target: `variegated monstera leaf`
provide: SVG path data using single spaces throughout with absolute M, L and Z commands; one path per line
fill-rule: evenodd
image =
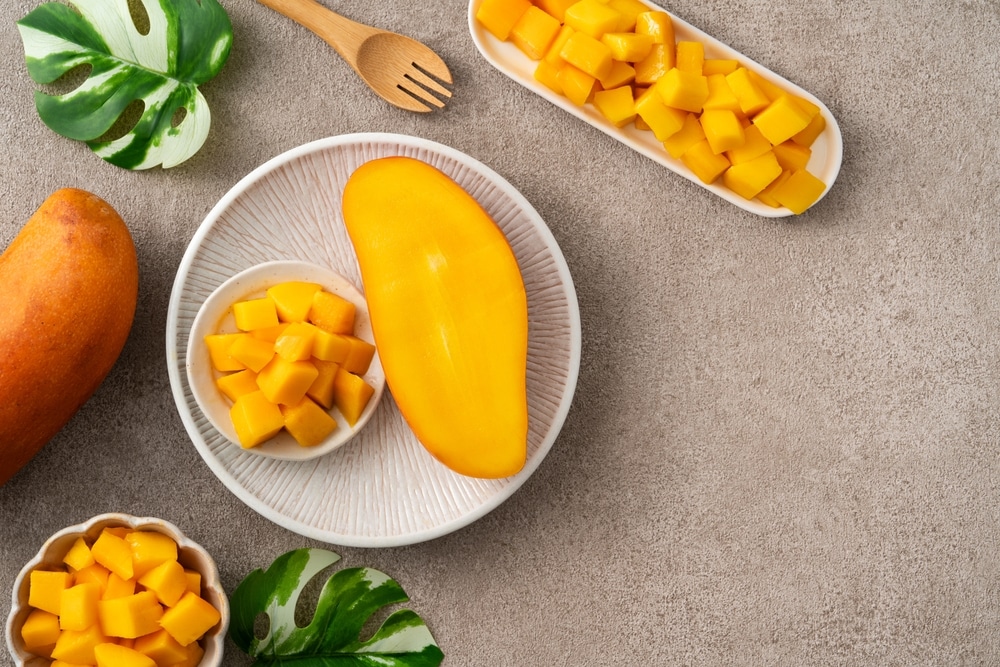
M 224 9 L 214 0 L 140 0 L 148 21 L 148 31 L 140 32 L 130 11 L 129 0 L 71 0 L 72 6 L 56 2 L 42 4 L 18 22 L 30 77 L 39 84 L 50 84 L 80 65 L 90 65 L 89 78 L 72 92 L 53 96 L 37 90 L 34 100 L 43 123 L 62 136 L 86 142 L 94 152 L 107 161 L 127 169 L 145 169 L 159 165 L 171 168 L 187 159 L 201 148 L 209 132 L 211 112 L 197 86 L 215 76 L 226 63 L 233 40 L 232 25 Z M 136 99 L 143 104 L 143 111 L 133 128 L 121 137 L 101 140 Z
M 300 595 L 312 579 L 341 558 L 336 553 L 320 549 L 298 549 L 278 557 L 266 571 L 254 570 L 240 583 L 230 597 L 231 619 L 229 634 L 237 646 L 253 658 L 257 667 L 293 665 L 300 667 L 438 667 L 444 656 L 423 620 L 411 610 L 403 609 L 392 612 L 369 638 L 362 638 L 361 634 L 373 615 L 385 606 L 407 601 L 408 597 L 398 583 L 383 573 L 369 568 L 347 568 L 334 572 L 326 581 L 315 603 L 315 611 L 307 625 L 298 626 L 295 617 Z M 261 638 L 255 633 L 255 624 L 261 614 L 268 617 L 267 633 Z

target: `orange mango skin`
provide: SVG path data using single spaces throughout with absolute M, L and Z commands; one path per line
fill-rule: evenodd
M 424 162 L 406 157 L 390 157 L 366 162 L 350 176 L 343 192 L 344 221 L 357 255 L 375 340 L 389 388 L 401 413 L 423 446 L 437 459 L 459 474 L 482 478 L 505 478 L 522 470 L 526 458 L 528 423 L 526 384 L 528 325 L 526 292 L 516 258 L 503 232 L 478 203 L 448 176 Z
M 103 200 L 83 190 L 67 188 L 56 191 L 45 200 L 0 257 L 0 403 L 0 486 L 5 483 L 54 437 L 96 390 L 116 362 L 130 331 L 135 311 L 138 287 L 138 269 L 135 247 L 127 226 L 115 210 Z

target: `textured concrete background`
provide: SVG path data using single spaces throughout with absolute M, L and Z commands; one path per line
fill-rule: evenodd
M 51 532 L 101 512 L 117 511 L 172 520 L 215 554 L 227 589 L 286 550 L 314 544 L 255 515 L 220 484 L 189 443 L 170 394 L 164 356 L 166 310 L 174 273 L 191 235 L 217 200 L 246 173 L 273 156 L 307 141 L 350 131 L 386 131 L 417 135 L 453 146 L 488 164 L 521 190 L 550 226 L 575 278 L 583 322 L 583 355 L 578 391 L 562 435 L 538 471 L 513 497 L 478 523 L 429 543 L 397 549 L 336 549 L 349 565 L 377 566 L 400 581 L 444 650 L 447 665 L 1000 665 L 998 342 L 1000 136 L 1000 6 L 993 0 L 926 2 L 847 0 L 676 0 L 671 11 L 819 96 L 839 119 L 844 138 L 843 170 L 831 194 L 803 217 L 775 221 L 750 215 L 640 156 L 509 81 L 480 57 L 469 36 L 463 2 L 327 1 L 349 16 L 421 38 L 442 54 L 456 75 L 454 102 L 442 113 L 424 116 L 398 111 L 372 95 L 326 45 L 299 27 L 250 0 L 226 0 L 237 38 L 225 72 L 202 88 L 213 111 L 213 130 L 203 151 L 179 168 L 132 174 L 103 163 L 82 146 L 53 134 L 37 120 L 15 21 L 38 3 L 14 0 L 0 4 L 0 138 L 7 154 L 0 167 L 0 236 L 5 244 L 47 195 L 62 185 L 86 188 L 109 200 L 132 227 L 141 266 L 140 300 L 133 331 L 119 362 L 99 392 L 34 461 L 0 490 L 0 593 Z M 230 643 L 225 665 L 248 663 Z M 8 615 L 9 593 L 2 594 L 0 617 Z

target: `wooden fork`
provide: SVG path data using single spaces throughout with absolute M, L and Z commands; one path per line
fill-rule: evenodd
M 310 30 L 334 48 L 366 83 L 381 97 L 400 108 L 426 113 L 434 108 L 442 108 L 452 92 L 441 83 L 452 84 L 451 73 L 442 59 L 425 44 L 408 37 L 355 22 L 328 9 L 314 0 L 257 0 L 262 4 L 284 15 Z

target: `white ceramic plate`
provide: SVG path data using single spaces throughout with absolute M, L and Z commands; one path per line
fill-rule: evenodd
M 204 342 L 205 335 L 216 333 L 233 333 L 238 331 L 231 306 L 239 300 L 265 297 L 267 288 L 285 281 L 303 281 L 321 285 L 324 289 L 353 303 L 356 309 L 354 335 L 369 343 L 375 344 L 366 302 L 360 291 L 348 280 L 327 268 L 301 261 L 267 261 L 240 272 L 222 283 L 203 303 L 191 327 L 186 354 L 186 371 L 188 384 L 201 411 L 216 429 L 228 438 L 234 447 L 240 447 L 237 433 L 230 416 L 231 403 L 214 383 L 222 374 L 212 368 L 208 347 Z M 254 455 L 287 460 L 306 460 L 325 455 L 346 444 L 365 426 L 376 410 L 385 386 L 385 378 L 377 352 L 363 378 L 375 391 L 353 427 L 335 407 L 330 413 L 337 423 L 337 429 L 321 443 L 308 447 L 300 446 L 291 434 L 284 430 L 268 441 L 246 451 Z
M 577 106 L 563 96 L 557 94 L 534 78 L 537 62 L 530 59 L 511 42 L 500 42 L 474 18 L 482 0 L 470 0 L 468 20 L 473 41 L 484 58 L 505 75 L 559 107 L 687 179 L 703 187 L 739 207 L 764 217 L 781 217 L 793 214 L 789 209 L 770 207 L 757 200 L 747 200 L 728 189 L 719 181 L 708 186 L 700 180 L 679 160 L 673 159 L 651 132 L 637 129 L 631 124 L 621 128 L 614 127 L 592 104 Z M 706 58 L 736 59 L 743 65 L 758 72 L 762 77 L 790 92 L 809 100 L 818 106 L 826 120 L 826 129 L 814 142 L 808 170 L 827 185 L 822 198 L 834 183 L 841 167 L 843 149 L 841 132 L 835 118 L 826 106 L 812 94 L 672 14 L 676 41 L 698 41 L 704 44 Z M 646 2 L 651 10 L 667 11 L 659 7 Z
M 581 345 L 579 311 L 571 276 L 553 235 L 531 205 L 506 180 L 480 162 L 451 148 L 419 138 L 390 134 L 357 134 L 329 138 L 298 147 L 269 161 L 240 181 L 211 211 L 194 236 L 178 269 L 168 309 L 166 349 L 171 387 L 182 421 L 199 454 L 224 484 L 246 504 L 269 519 L 306 537 L 344 546 L 381 547 L 411 544 L 447 534 L 480 518 L 513 494 L 541 463 L 559 433 L 569 409 L 578 376 Z M 529 431 L 527 464 L 516 476 L 498 480 L 476 479 L 455 474 L 431 457 L 411 433 L 387 390 L 370 422 L 348 446 L 311 461 L 282 461 L 254 456 L 230 445 L 199 410 L 187 380 L 184 357 L 193 321 L 202 302 L 226 279 L 249 266 L 271 260 L 299 260 L 325 266 L 361 286 L 356 258 L 341 218 L 341 191 L 349 175 L 366 160 L 401 154 L 432 164 L 458 182 L 485 208 L 505 233 L 519 261 L 527 290 L 529 311 L 529 350 L 528 369 Z

